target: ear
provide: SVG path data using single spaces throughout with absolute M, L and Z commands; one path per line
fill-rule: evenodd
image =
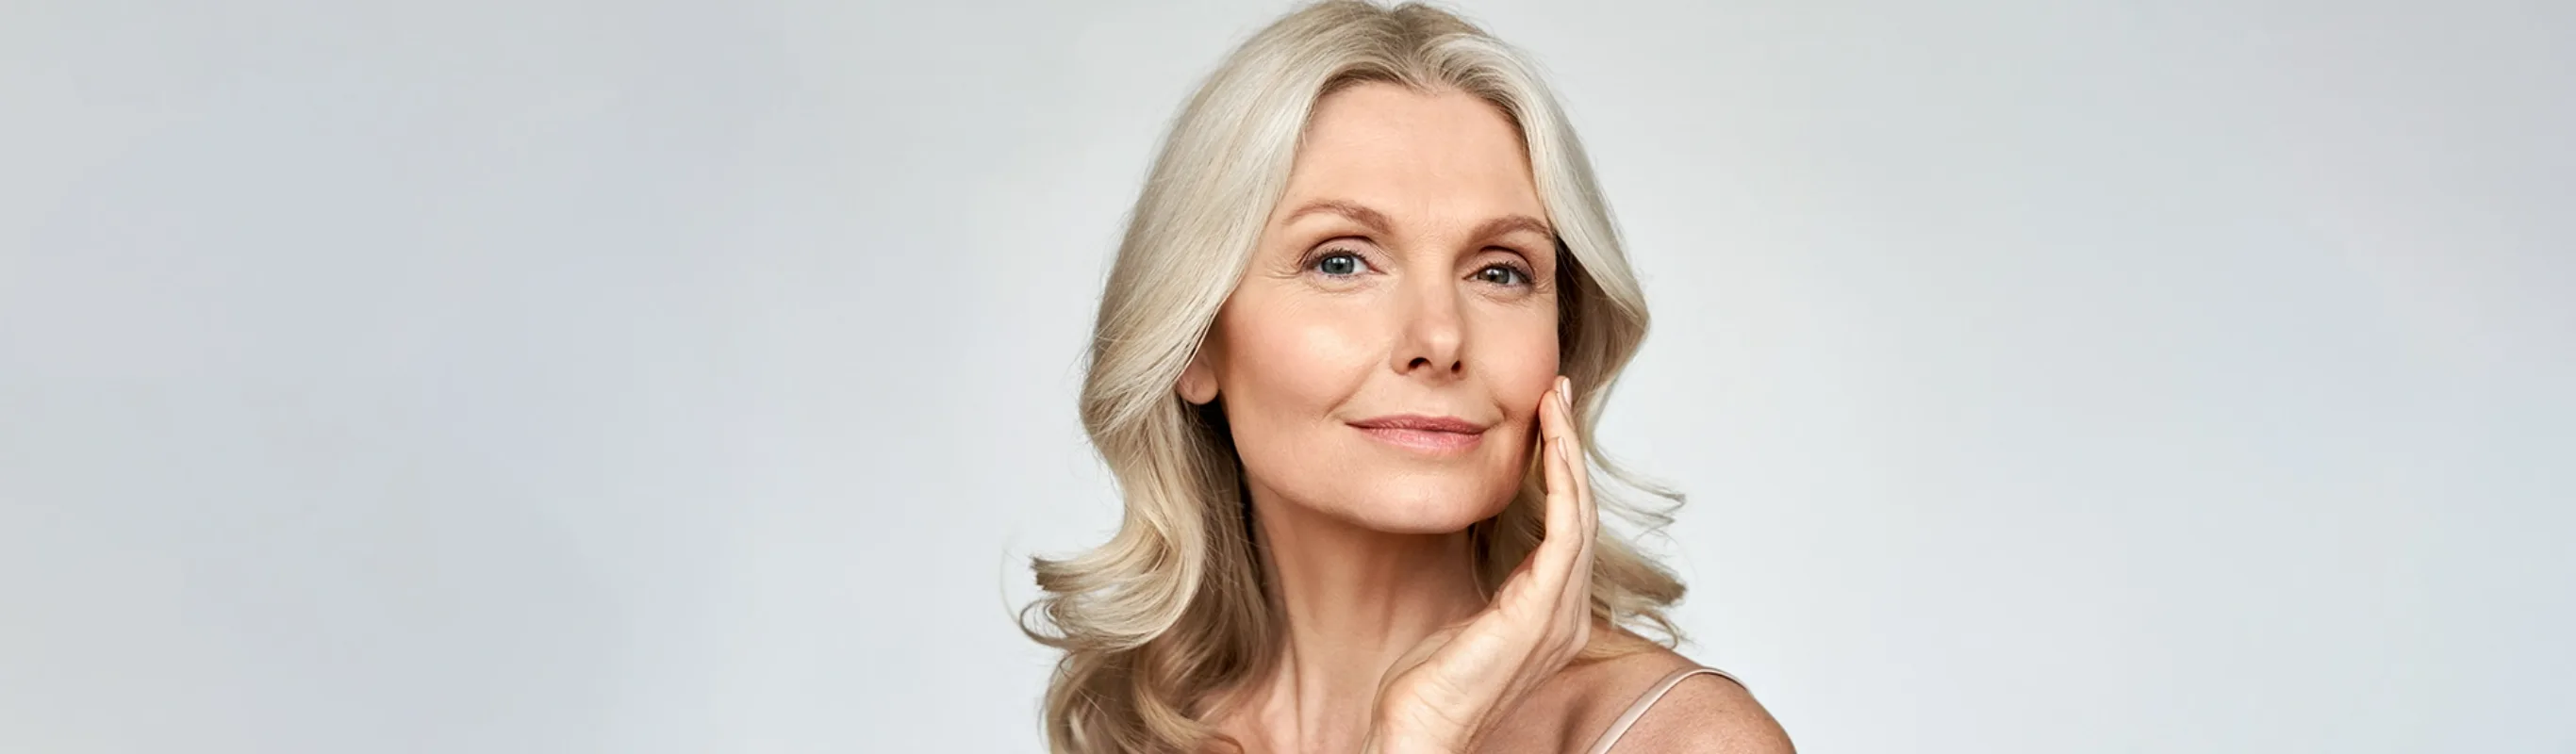
M 1205 405 L 1215 399 L 1218 391 L 1218 384 L 1212 369 L 1208 366 L 1205 351 L 1203 349 L 1194 355 L 1176 384 L 1176 392 L 1186 401 L 1194 405 Z

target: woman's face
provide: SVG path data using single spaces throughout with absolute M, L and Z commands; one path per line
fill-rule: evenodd
M 1282 200 L 1266 225 L 1246 274 L 1220 311 L 1208 340 L 1178 386 L 1186 399 L 1199 404 L 1221 396 L 1251 486 L 1273 502 L 1304 507 L 1373 530 L 1416 533 L 1454 532 L 1501 511 L 1517 489 L 1529 459 L 1538 403 L 1558 372 L 1556 248 L 1517 130 L 1494 105 L 1465 93 L 1422 94 L 1396 85 L 1371 83 L 1340 90 L 1317 103 Z

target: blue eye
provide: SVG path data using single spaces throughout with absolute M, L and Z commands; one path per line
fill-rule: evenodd
M 1344 251 L 1331 251 L 1312 260 L 1309 265 L 1309 269 L 1316 269 L 1329 276 L 1344 277 L 1358 274 L 1366 268 L 1366 263 L 1355 253 Z
M 1486 282 L 1509 286 L 1527 284 L 1530 276 L 1524 271 L 1509 264 L 1494 264 L 1478 270 L 1478 278 Z M 1496 273 L 1500 273 L 1498 280 Z

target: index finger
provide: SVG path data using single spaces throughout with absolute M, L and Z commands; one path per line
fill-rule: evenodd
M 1570 440 L 1571 423 L 1560 413 L 1563 397 L 1559 389 L 1552 389 L 1543 397 L 1539 408 L 1540 448 L 1545 488 L 1544 532 L 1534 554 L 1533 575 L 1541 579 L 1546 592 L 1559 592 L 1586 553 L 1585 528 L 1582 522 L 1581 490 Z
M 1576 582 L 1576 587 L 1566 590 L 1566 600 L 1588 604 L 1590 573 L 1599 523 L 1597 507 L 1591 493 L 1587 461 L 1582 439 L 1578 435 L 1573 407 L 1570 378 L 1559 376 L 1558 401 L 1554 407 L 1558 412 L 1557 421 L 1560 427 L 1555 444 L 1563 454 L 1571 493 L 1568 500 L 1575 523 L 1571 535 L 1576 552 L 1568 567 L 1570 580 Z M 1589 610 L 1583 605 L 1570 605 L 1568 609 Z
M 1588 569 L 1592 548 L 1597 536 L 1600 520 L 1590 484 L 1589 466 L 1585 442 L 1574 430 L 1575 420 L 1573 409 L 1570 378 L 1560 377 L 1562 421 L 1566 428 L 1562 435 L 1574 489 L 1577 506 L 1577 522 L 1581 524 L 1582 566 Z

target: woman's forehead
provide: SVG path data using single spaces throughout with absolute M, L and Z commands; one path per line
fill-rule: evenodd
M 1499 108 L 1482 98 L 1456 91 L 1426 93 L 1397 85 L 1371 83 L 1338 91 L 1319 102 L 1294 162 L 1289 182 L 1274 222 L 1284 222 L 1322 202 L 1363 210 L 1338 214 L 1364 220 L 1371 214 L 1394 223 L 1482 223 L 1501 217 L 1545 218 L 1519 131 Z

